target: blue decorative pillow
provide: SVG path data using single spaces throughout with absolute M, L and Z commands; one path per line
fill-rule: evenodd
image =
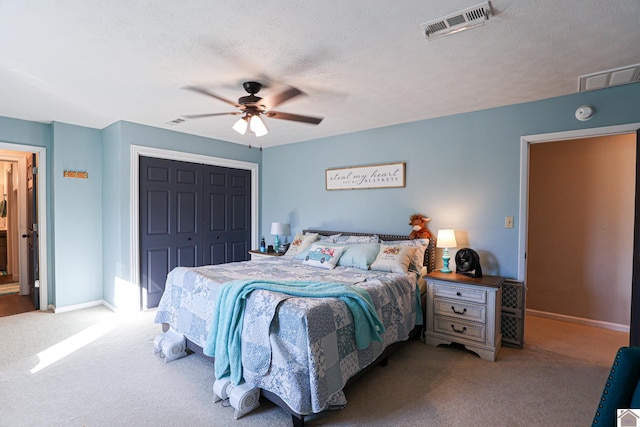
M 378 254 L 380 245 L 377 243 L 363 243 L 359 244 L 350 244 L 344 246 L 344 250 L 338 262 L 338 266 L 353 267 L 364 270 L 368 270 L 370 266 L 375 260 Z
M 341 246 L 329 245 L 317 243 L 313 243 L 304 259 L 303 264 L 326 269 L 333 269 L 337 264 L 345 247 Z

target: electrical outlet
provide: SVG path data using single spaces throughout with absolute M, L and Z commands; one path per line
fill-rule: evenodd
M 512 229 L 514 226 L 514 217 L 512 216 L 506 216 L 505 219 L 505 228 L 510 229 Z

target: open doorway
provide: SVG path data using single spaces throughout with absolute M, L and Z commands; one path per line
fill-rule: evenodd
M 18 161 L 6 161 L 0 157 L 0 285 L 4 285 L 12 283 L 20 285 L 20 269 L 19 264 L 20 254 L 18 249 L 20 213 L 19 208 L 20 196 L 25 197 L 19 193 L 19 185 Z
M 633 276 L 635 261 L 634 237 L 636 194 L 636 134 L 637 124 L 605 128 L 522 137 L 521 172 L 520 251 L 519 276 L 527 282 L 527 313 L 549 319 L 608 330 L 619 335 L 616 339 L 628 346 L 633 327 L 632 314 L 635 309 L 630 302 L 636 285 Z
M 46 214 L 46 205 L 42 212 L 38 211 L 39 200 L 44 201 L 46 193 L 46 180 L 42 177 L 41 183 L 44 187 L 39 191 L 37 183 L 41 179 L 37 174 L 39 162 L 45 160 L 45 149 L 41 147 L 31 147 L 0 143 L 0 316 L 15 314 L 36 309 L 47 310 L 47 300 L 46 277 L 40 281 L 37 261 L 40 257 L 39 240 L 46 241 L 44 232 L 40 235 L 43 230 L 38 224 Z M 45 287 L 39 286 L 44 281 Z M 35 152 L 29 148 L 39 150 Z

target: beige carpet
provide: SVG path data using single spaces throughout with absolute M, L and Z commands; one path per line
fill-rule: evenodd
M 529 350 L 546 351 L 579 359 L 596 364 L 611 367 L 616 350 L 623 346 L 628 346 L 629 340 L 629 334 L 605 329 L 558 321 L 536 316 L 526 316 L 525 341 Z
M 58 314 L 35 312 L 0 318 L 0 340 L 4 347 L 0 355 L 0 400 L 3 404 L 0 419 L 1 426 L 120 426 L 139 425 L 170 426 L 289 426 L 291 418 L 280 409 L 267 402 L 255 411 L 238 420 L 233 420 L 233 409 L 212 403 L 213 368 L 196 354 L 167 364 L 152 353 L 154 338 L 161 328 L 152 323 L 154 312 L 118 316 L 101 306 L 88 309 Z M 487 362 L 461 348 L 431 347 L 419 341 L 409 342 L 391 358 L 386 368 L 377 367 L 346 390 L 348 402 L 346 409 L 310 417 L 306 423 L 310 426 L 424 426 L 482 425 L 499 426 L 585 426 L 590 424 L 616 348 L 603 350 L 603 354 L 609 353 L 609 362 L 594 361 L 584 355 L 599 347 L 597 340 L 591 340 L 586 348 L 568 355 L 544 345 L 544 338 L 530 336 L 531 346 L 524 349 L 503 348 L 496 362 Z M 52 348 L 63 351 L 55 358 Z

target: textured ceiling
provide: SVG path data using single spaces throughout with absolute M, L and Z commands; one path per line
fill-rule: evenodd
M 479 0 L 348 0 L 303 1 L 297 0 L 262 0 L 226 1 L 110 0 L 7 0 L 0 2 L 0 115 L 41 122 L 58 121 L 101 129 L 122 120 L 239 143 L 267 147 L 418 120 L 558 96 L 577 92 L 579 75 L 640 63 L 640 2 L 636 0 L 492 0 L 493 17 L 483 26 L 428 42 L 419 24 L 483 2 Z M 237 134 L 230 128 L 238 117 L 228 116 L 188 120 L 175 126 L 168 123 L 184 114 L 233 112 L 230 105 L 182 88 L 197 84 L 233 101 L 246 94 L 240 83 L 255 79 L 268 85 L 259 95 L 275 94 L 290 84 L 309 94 L 279 105 L 277 111 L 325 117 L 319 126 L 266 118 L 270 133 L 258 139 Z

